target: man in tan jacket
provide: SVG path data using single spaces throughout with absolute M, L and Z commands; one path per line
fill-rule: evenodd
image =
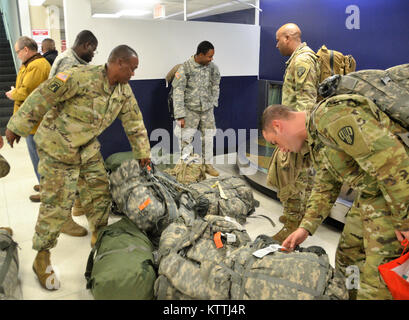
M 15 88 L 13 87 L 5 94 L 10 100 L 14 100 L 14 113 L 16 113 L 19 108 L 34 89 L 38 87 L 41 83 L 47 79 L 51 68 L 49 63 L 38 51 L 37 43 L 31 38 L 23 36 L 16 41 L 14 48 L 18 58 L 21 60 L 22 64 L 19 70 L 16 80 Z M 35 143 L 33 138 L 38 126 L 37 124 L 26 138 L 26 140 L 30 156 L 38 182 L 41 180 L 37 170 L 39 158 L 38 157 Z M 30 196 L 30 200 L 34 202 L 40 202 L 40 193 Z M 39 192 L 39 185 L 35 185 L 34 189 Z

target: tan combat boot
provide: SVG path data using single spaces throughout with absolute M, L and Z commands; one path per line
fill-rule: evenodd
M 61 229 L 61 232 L 75 237 L 79 237 L 86 236 L 88 233 L 87 229 L 86 229 L 78 224 L 73 220 L 71 214 L 68 219 Z
M 34 261 L 33 266 L 33 271 L 37 276 L 40 283 L 43 288 L 49 290 L 58 290 L 60 287 L 60 281 L 56 276 L 52 268 L 50 260 L 50 254 L 49 250 L 43 250 L 38 252 Z
M 285 239 L 292 233 L 297 229 L 300 224 L 301 220 L 296 221 L 288 220 L 288 218 L 282 229 L 272 237 L 275 240 L 282 244 Z
M 76 198 L 76 199 L 73 206 L 72 211 L 72 215 L 75 216 L 80 216 L 85 214 L 85 212 L 81 205 L 80 199 L 78 198 Z
M 216 177 L 219 176 L 219 172 L 210 164 L 205 164 L 205 172 L 212 176 Z

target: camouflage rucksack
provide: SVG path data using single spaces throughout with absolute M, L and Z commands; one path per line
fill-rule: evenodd
M 6 159 L 2 156 L 0 154 L 0 178 L 4 177 L 8 174 L 10 170 L 10 166 Z
M 234 300 L 339 300 L 348 299 L 348 292 L 346 288 L 344 277 L 330 265 L 328 257 L 323 248 L 315 246 L 306 248 L 298 248 L 292 252 L 280 251 L 276 242 L 266 235 L 260 235 L 252 242 L 232 252 L 224 264 L 231 269 L 232 278 L 230 293 L 230 298 Z
M 243 178 L 238 176 L 221 176 L 223 177 L 212 178 L 196 183 L 189 184 L 188 187 L 192 192 L 194 198 L 198 201 L 203 198 L 209 200 L 209 207 L 206 213 L 212 215 L 228 216 L 232 217 L 242 224 L 246 223 L 246 218 L 254 212 L 256 207 L 259 205 L 258 201 L 254 199 L 253 192 Z
M 18 287 L 18 278 L 19 262 L 17 248 L 17 243 L 13 241 L 11 234 L 5 229 L 1 227 L 0 232 L 0 300 L 11 300 L 18 299 L 18 295 L 17 291 Z
M 198 182 L 206 179 L 205 167 L 201 160 L 201 159 L 198 155 L 194 154 L 195 155 L 190 156 L 186 159 L 180 159 L 178 163 L 172 168 L 163 171 L 175 177 L 177 181 L 184 184 L 188 184 Z
M 409 130 L 409 64 L 403 64 L 384 70 L 363 70 L 351 73 L 345 76 L 335 75 L 325 80 L 319 87 L 319 93 L 324 97 L 328 97 L 340 94 L 358 94 L 370 99 L 386 114 L 392 119 L 405 128 Z
M 345 55 L 338 51 L 334 50 L 329 50 L 324 44 L 317 52 L 318 59 L 320 66 L 320 72 L 319 81 L 320 83 L 327 78 L 336 74 L 343 75 L 347 74 L 356 70 L 356 62 L 352 55 Z
M 141 169 L 137 160 L 129 160 L 122 163 L 120 167 L 110 174 L 110 185 L 112 198 L 120 211 L 130 218 L 137 226 L 141 230 L 145 232 L 149 235 L 152 242 L 156 244 L 163 230 L 173 221 L 178 217 L 178 210 L 176 204 L 172 195 L 166 187 L 158 180 L 150 169 L 145 168 Z
M 167 74 L 165 78 L 166 84 L 167 87 L 169 83 L 170 84 L 171 84 L 175 76 L 175 75 L 179 68 L 183 64 L 176 64 Z M 173 88 L 172 86 L 168 94 L 168 98 L 167 100 L 168 104 L 168 108 L 172 119 L 174 119 L 174 115 L 173 96 Z M 190 68 L 187 62 L 184 62 L 183 65 L 185 70 L 185 74 L 187 77 L 189 76 Z
M 170 225 L 163 231 L 160 241 L 158 253 L 159 261 L 158 277 L 155 283 L 154 290 L 156 298 L 160 300 L 167 299 L 230 299 L 230 269 L 223 266 L 223 262 L 234 249 L 244 245 L 250 241 L 250 237 L 241 225 L 230 217 L 208 215 L 203 218 L 190 220 L 180 219 Z

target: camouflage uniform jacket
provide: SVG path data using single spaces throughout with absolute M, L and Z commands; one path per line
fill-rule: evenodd
M 172 82 L 173 92 L 174 115 L 176 119 L 185 117 L 185 108 L 195 111 L 199 111 L 202 112 L 218 106 L 220 75 L 218 68 L 215 64 L 211 62 L 206 66 L 196 63 L 193 56 L 188 60 L 182 64 L 176 73 Z
M 286 63 L 286 70 L 284 76 L 284 81 L 282 91 L 282 104 L 295 109 L 298 111 L 311 111 L 315 104 L 317 99 L 317 92 L 319 77 L 319 67 L 318 58 L 312 49 L 309 48 L 305 42 L 298 46 Z
M 363 199 L 370 197 L 383 196 L 388 207 L 378 213 L 383 214 L 390 214 L 396 229 L 402 231 L 409 230 L 408 208 L 409 202 L 409 150 L 396 135 L 407 131 L 394 122 L 371 101 L 363 96 L 346 94 L 332 97 L 322 101 L 307 119 L 308 144 L 311 150 L 310 154 L 316 170 L 315 183 L 307 205 L 305 216 L 300 226 L 306 229 L 312 235 L 320 224 L 328 215 L 339 194 L 343 182 L 347 183 L 356 190 Z
M 69 49 L 57 56 L 51 68 L 49 75 L 49 79 L 55 76 L 58 72 L 63 71 L 74 66 L 83 65 L 88 65 L 88 63 L 82 59 L 77 55 L 73 49 Z
M 64 163 L 77 164 L 84 163 L 99 151 L 100 145 L 96 138 L 118 117 L 121 121 L 131 145 L 135 158 L 139 159 L 150 157 L 150 147 L 146 129 L 143 122 L 143 118 L 136 100 L 129 85 L 118 84 L 111 87 L 108 81 L 105 65 L 91 66 L 75 67 L 59 73 L 53 78 L 47 80 L 34 91 L 8 123 L 7 127 L 13 132 L 21 136 L 26 136 L 34 125 L 44 117 L 34 138 L 37 146 L 53 157 Z

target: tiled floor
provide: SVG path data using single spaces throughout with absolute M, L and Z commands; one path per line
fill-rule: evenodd
M 82 300 L 94 299 L 92 295 L 87 289 L 84 275 L 87 259 L 91 249 L 90 244 L 90 234 L 81 238 L 76 238 L 61 234 L 56 247 L 51 252 L 53 266 L 61 282 L 61 289 L 51 292 L 41 288 L 32 269 L 32 265 L 36 252 L 32 248 L 32 238 L 40 204 L 30 202 L 29 196 L 34 193 L 33 186 L 37 183 L 24 138 L 20 142 L 12 149 L 6 142 L 0 153 L 11 163 L 11 170 L 8 176 L 0 179 L 0 226 L 11 227 L 14 231 L 14 239 L 19 245 L 20 268 L 19 272 L 20 286 L 19 298 L 27 300 L 61 299 Z M 254 197 L 261 202 L 254 215 L 261 214 L 269 216 L 275 223 L 275 228 L 263 218 L 255 219 L 249 219 L 245 226 L 252 239 L 261 234 L 271 235 L 280 230 L 282 225 L 278 220 L 282 212 L 282 207 L 280 203 L 255 190 Z M 308 238 L 302 246 L 319 245 L 326 250 L 330 258 L 330 263 L 334 266 L 336 248 L 340 235 L 340 231 L 332 226 L 324 224 L 319 228 L 314 236 Z M 235 165 L 229 164 L 215 165 L 222 174 L 238 174 L 238 170 Z M 75 221 L 83 226 L 88 227 L 86 217 L 74 217 Z M 109 223 L 117 221 L 120 217 L 113 215 L 109 218 Z

